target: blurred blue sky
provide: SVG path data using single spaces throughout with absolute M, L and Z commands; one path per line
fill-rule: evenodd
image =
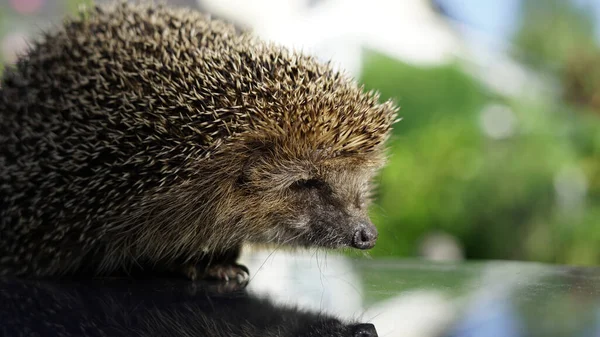
M 512 32 L 518 19 L 518 12 L 521 0 L 437 0 L 449 13 L 453 17 L 458 20 L 498 39 L 506 39 Z M 600 0 L 570 0 L 578 3 L 591 6 L 594 10 L 597 22 L 600 22 Z M 596 36 L 600 41 L 600 25 L 596 25 Z

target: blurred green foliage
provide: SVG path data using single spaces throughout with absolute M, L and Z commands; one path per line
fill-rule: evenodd
M 397 124 L 390 145 L 389 164 L 380 175 L 377 201 L 371 214 L 382 234 L 373 254 L 377 256 L 392 255 L 413 256 L 418 254 L 420 240 L 429 233 L 441 231 L 454 235 L 462 245 L 468 258 L 503 259 L 520 259 L 573 264 L 596 264 L 600 261 L 600 120 L 590 107 L 560 97 L 516 98 L 500 97 L 486 90 L 461 70 L 459 65 L 421 69 L 371 52 L 365 64 L 362 80 L 368 88 L 380 90 L 384 99 L 394 98 L 402 108 L 399 114 L 405 119 Z M 538 71 L 556 75 L 562 86 L 561 91 L 572 89 L 563 73 L 575 50 L 595 50 L 593 21 L 586 11 L 566 1 L 552 0 L 542 4 L 538 1 L 523 1 L 523 23 L 515 35 L 515 44 L 523 61 Z M 502 140 L 487 136 L 481 124 L 485 108 L 495 104 L 509 110 L 515 118 L 515 132 Z M 593 79 L 600 78 L 600 72 L 592 74 L 589 65 L 582 73 L 587 82 L 579 90 L 587 90 L 588 86 L 600 87 Z M 600 56 L 591 62 L 600 70 Z
M 499 100 L 486 92 L 455 65 L 434 69 L 418 69 L 378 55 L 371 55 L 366 63 L 363 81 L 368 87 L 380 90 L 383 96 L 398 98 L 404 120 L 397 125 L 391 143 L 389 164 L 382 172 L 379 183 L 378 207 L 374 207 L 373 218 L 380 227 L 382 234 L 374 255 L 415 255 L 420 237 L 433 230 L 440 230 L 456 235 L 465 246 L 469 258 L 523 258 L 523 246 L 528 234 L 524 225 L 537 219 L 544 210 L 550 210 L 552 203 L 552 175 L 569 156 L 564 142 L 556 138 L 544 125 L 553 123 L 551 116 L 544 116 L 541 110 L 528 110 L 529 116 L 518 116 L 528 131 L 524 131 L 509 139 L 497 141 L 487 139 L 480 126 L 481 111 L 490 101 Z

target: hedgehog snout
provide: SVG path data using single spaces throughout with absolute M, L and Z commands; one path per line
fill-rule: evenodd
M 352 240 L 351 246 L 363 250 L 370 249 L 374 247 L 377 240 L 378 234 L 377 230 L 373 224 L 368 221 L 364 221 L 355 228 L 354 234 Z

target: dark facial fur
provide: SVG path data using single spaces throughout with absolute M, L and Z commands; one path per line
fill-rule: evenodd
M 54 276 L 74 274 L 84 269 L 98 275 L 136 266 L 153 268 L 185 263 L 234 248 L 245 242 L 286 244 L 306 246 L 371 248 L 377 234 L 367 217 L 369 181 L 384 160 L 384 145 L 395 117 L 395 109 L 389 102 L 379 105 L 376 94 L 366 93 L 350 79 L 315 60 L 257 40 L 248 33 L 237 33 L 233 27 L 192 11 L 124 4 L 85 11 L 81 18 L 67 20 L 61 29 L 45 34 L 15 66 L 6 68 L 0 92 L 0 275 Z

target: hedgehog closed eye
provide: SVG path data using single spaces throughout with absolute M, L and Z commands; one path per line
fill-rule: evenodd
M 290 187 L 296 189 L 315 189 L 322 188 L 326 186 L 326 184 L 324 181 L 317 179 L 300 179 L 291 184 Z

